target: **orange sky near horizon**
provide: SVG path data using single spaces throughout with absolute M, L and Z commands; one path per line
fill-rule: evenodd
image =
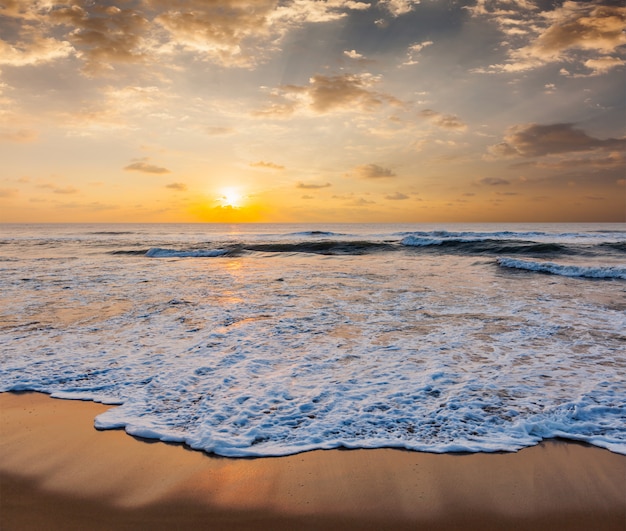
M 191 0 L 47 1 L 5 0 L 0 6 L 0 222 L 478 222 L 483 221 L 626 222 L 626 9 L 620 1 L 440 0 Z

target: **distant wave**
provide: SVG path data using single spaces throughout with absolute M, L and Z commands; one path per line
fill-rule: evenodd
M 155 258 L 167 258 L 198 257 L 215 257 L 227 255 L 229 250 L 221 249 L 207 249 L 185 250 L 180 250 L 157 248 L 150 248 L 145 254 L 146 257 Z
M 607 243 L 599 244 L 603 247 L 613 250 L 626 253 L 626 242 L 605 242 Z
M 145 256 L 149 249 L 142 248 L 144 249 L 131 249 L 133 250 L 123 249 L 110 251 L 108 254 L 115 255 L 142 256 Z
M 289 236 L 301 236 L 322 237 L 344 236 L 344 234 L 327 231 L 315 230 L 310 231 L 304 231 L 300 232 L 290 233 Z
M 556 237 L 570 237 L 577 236 L 577 233 L 556 234 L 534 231 L 525 232 L 507 231 L 485 232 L 475 232 L 467 231 L 459 232 L 442 230 L 440 231 L 421 231 L 399 234 L 408 238 L 421 238 L 437 240 L 460 240 L 466 241 L 499 240 L 509 239 L 520 240 L 526 240 L 535 238 Z
M 500 266 L 509 268 L 525 270 L 562 276 L 601 279 L 626 279 L 626 267 L 612 266 L 585 266 L 565 265 L 548 262 L 540 262 L 508 258 L 498 258 L 497 262 Z
M 408 247 L 436 247 L 443 250 L 464 252 L 470 254 L 474 253 L 507 254 L 515 253 L 544 254 L 572 254 L 576 251 L 571 247 L 556 243 L 545 243 L 528 241 L 508 240 L 468 237 L 443 239 L 439 238 L 430 238 L 411 236 L 407 236 L 401 240 L 401 244 Z
M 408 238 L 440 240 L 440 241 L 453 240 L 473 241 L 494 240 L 545 241 L 558 242 L 563 240 L 570 242 L 574 240 L 582 242 L 590 240 L 596 240 L 603 237 L 618 237 L 623 233 L 619 231 L 572 232 L 568 232 L 518 231 L 500 231 L 486 232 L 464 231 L 422 231 L 399 233 L 399 235 Z
M 279 243 L 257 244 L 247 244 L 242 246 L 243 250 L 250 251 L 272 253 L 306 253 L 332 255 L 342 254 L 353 255 L 358 255 L 376 252 L 393 251 L 398 249 L 397 245 L 384 242 L 378 242 L 366 240 L 360 241 L 351 241 L 321 240 L 319 241 L 291 242 Z
M 406 253 L 423 253 L 453 255 L 482 255 L 530 258 L 556 259 L 563 256 L 609 256 L 618 257 L 626 252 L 626 242 L 590 238 L 588 234 L 533 232 L 457 232 L 441 231 L 396 233 L 389 239 L 381 239 L 380 235 L 358 237 L 332 232 L 313 230 L 286 234 L 271 240 L 251 238 L 238 241 L 190 243 L 188 247 L 177 247 L 173 242 L 171 248 L 166 241 L 159 242 L 161 246 L 147 249 L 138 249 L 126 246 L 108 252 L 115 255 L 144 255 L 150 258 L 193 257 L 200 258 L 225 256 L 239 256 L 250 253 L 278 254 L 301 253 L 327 255 L 363 255 L 402 251 Z
M 94 232 L 90 232 L 89 234 L 96 235 L 130 235 L 135 234 L 135 232 L 129 231 L 98 231 Z

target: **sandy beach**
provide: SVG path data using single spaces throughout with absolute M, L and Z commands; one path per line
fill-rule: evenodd
M 317 451 L 280 458 L 233 459 L 211 456 L 176 445 L 138 440 L 120 431 L 98 431 L 93 428 L 93 417 L 109 407 L 88 402 L 57 400 L 38 393 L 0 394 L 0 521 L 2 530 L 167 529 L 536 529 L 626 530 L 626 456 L 581 444 L 552 441 L 516 453 L 444 455 L 390 449 Z

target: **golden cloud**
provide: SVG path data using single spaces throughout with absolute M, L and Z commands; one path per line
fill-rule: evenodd
M 543 125 L 532 123 L 533 124 L 518 125 L 511 127 L 505 136 L 504 141 L 489 148 L 489 152 L 496 157 L 538 157 L 557 154 L 598 150 L 617 150 L 626 148 L 626 139 L 598 139 L 590 136 L 582 130 L 569 123 L 562 123 Z
M 264 61 L 268 52 L 277 49 L 282 38 L 292 29 L 306 23 L 331 21 L 344 17 L 347 11 L 369 9 L 370 3 L 348 0 L 296 0 L 287 2 L 276 0 L 184 0 L 174 3 L 167 0 L 146 0 L 120 3 L 123 7 L 84 0 L 72 0 L 68 2 L 12 0 L 5 0 L 0 6 L 0 16 L 19 20 L 20 33 L 13 42 L 0 38 L 0 63 L 21 66 L 46 62 L 73 55 L 83 61 L 85 74 L 95 75 L 112 70 L 116 63 L 149 63 L 148 59 L 178 55 L 182 52 L 190 52 L 202 59 L 230 67 L 248 67 Z
M 10 44 L 0 39 L 0 65 L 17 66 L 23 66 L 36 65 L 51 62 L 62 58 L 66 58 L 74 52 L 74 48 L 66 41 L 60 41 L 53 38 L 46 38 L 40 35 L 34 35 L 29 38 Z
M 145 159 L 134 162 L 124 167 L 124 170 L 129 171 L 135 171 L 143 173 L 154 174 L 166 174 L 171 173 L 169 169 L 151 164 Z
M 394 194 L 386 195 L 384 199 L 397 201 L 398 200 L 404 200 L 409 199 L 409 196 L 403 193 L 399 192 L 395 192 Z
M 30 130 L 26 129 L 21 129 L 17 130 L 0 130 L 0 142 L 4 141 L 8 142 L 19 143 L 29 143 L 35 141 L 38 137 L 37 131 Z
M 174 182 L 174 183 L 167 184 L 165 187 L 172 190 L 177 191 L 186 191 L 187 189 L 187 185 L 183 183 Z
M 346 74 L 327 76 L 319 74 L 311 77 L 308 86 L 286 85 L 272 91 L 270 96 L 273 101 L 263 109 L 253 114 L 259 116 L 286 117 L 301 109 L 308 109 L 317 114 L 324 114 L 336 111 L 363 112 L 372 112 L 386 104 L 401 105 L 401 101 L 390 95 L 372 90 L 373 86 L 380 81 L 380 77 L 367 73 L 361 74 Z
M 395 177 L 396 175 L 391 169 L 383 167 L 379 165 L 375 164 L 362 164 L 364 165 L 357 166 L 354 171 L 357 177 L 365 179 L 374 179 Z
M 447 115 L 430 109 L 426 109 L 420 112 L 420 116 L 428 120 L 435 125 L 441 128 L 445 129 L 461 131 L 467 129 L 467 125 L 463 122 L 455 115 Z
M 18 190 L 14 188 L 0 188 L 0 198 L 9 198 L 14 197 L 18 195 Z
M 296 186 L 296 188 L 301 189 L 320 189 L 327 188 L 332 186 L 332 184 L 328 182 L 323 184 L 298 182 Z
M 285 166 L 271 162 L 261 161 L 257 161 L 259 162 L 250 163 L 251 168 L 252 167 L 265 169 L 278 170 L 284 170 Z
M 487 2 L 483 0 L 471 9 L 474 16 L 483 16 L 495 22 L 505 34 L 513 38 L 514 43 L 508 42 L 504 44 L 510 46 L 509 61 L 503 64 L 496 64 L 475 71 L 485 73 L 508 72 L 521 72 L 550 63 L 567 61 L 586 66 L 594 70 L 593 75 L 599 75 L 623 63 L 620 58 L 602 59 L 612 54 L 618 54 L 620 47 L 626 44 L 626 7 L 611 5 L 605 5 L 599 2 L 581 2 L 567 1 L 561 6 L 551 11 L 537 12 L 537 7 L 529 2 L 516 2 L 518 9 L 513 10 L 507 9 L 508 2 L 500 1 Z M 590 59 L 589 54 L 595 54 Z
M 420 4 L 421 0 L 379 0 L 379 4 L 383 6 L 395 17 L 411 12 L 416 5 Z

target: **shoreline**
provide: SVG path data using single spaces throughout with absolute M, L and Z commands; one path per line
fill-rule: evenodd
M 515 529 L 626 530 L 626 456 L 579 443 L 551 440 L 515 453 L 434 454 L 395 449 L 355 450 L 319 450 L 283 457 L 249 458 L 223 458 L 188 449 L 184 445 L 137 439 L 120 430 L 97 431 L 93 426 L 93 417 L 111 407 L 90 402 L 53 399 L 42 393 L 0 393 L 0 528 L 9 530 L 138 529 L 367 529 Z

